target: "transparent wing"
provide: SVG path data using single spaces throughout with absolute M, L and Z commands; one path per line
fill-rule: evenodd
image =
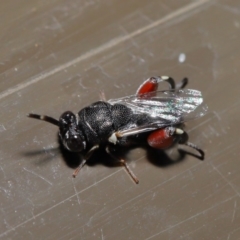
M 201 92 L 197 90 L 187 89 L 182 89 L 178 90 L 158 91 L 140 95 L 139 96 L 135 95 L 125 97 L 117 99 L 112 99 L 107 102 L 114 104 L 118 103 L 123 104 L 131 108 L 134 113 L 144 113 L 149 115 L 154 119 L 152 123 L 147 127 L 153 126 L 164 127 L 164 126 L 176 124 L 205 115 L 207 111 L 208 107 L 203 104 L 203 98 Z M 144 129 L 144 126 L 140 127 Z

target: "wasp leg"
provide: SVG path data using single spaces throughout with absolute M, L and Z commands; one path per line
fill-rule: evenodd
M 184 78 L 181 82 L 177 84 L 175 89 L 177 90 L 185 88 L 188 83 L 188 78 Z
M 194 149 L 199 153 L 199 157 L 201 160 L 205 160 L 204 159 L 205 154 L 203 150 L 202 150 L 197 146 L 194 144 L 190 142 L 188 142 L 188 138 L 189 138 L 187 133 L 184 130 L 180 129 L 182 131 L 179 131 L 179 137 L 180 135 L 178 142 L 180 144 L 182 144 Z
M 136 95 L 139 95 L 148 93 L 157 91 L 158 87 L 158 84 L 162 82 L 167 82 L 169 84 L 169 88 L 171 89 L 175 89 L 175 81 L 170 77 L 165 76 L 162 76 L 158 77 L 151 77 L 149 78 L 141 84 L 136 93 Z
M 200 155 L 199 158 L 202 160 L 204 160 L 205 155 L 204 151 L 199 148 L 199 147 L 194 144 L 190 142 L 183 143 L 185 144 L 185 145 L 190 147 L 196 150 L 196 152 L 197 150 Z
M 99 148 L 99 145 L 96 145 L 92 147 L 87 153 L 82 160 L 81 164 L 75 169 L 72 176 L 75 178 L 79 172 L 83 167 L 86 163 L 87 161 L 92 155 L 95 150 Z
M 159 149 L 165 149 L 171 147 L 174 143 L 176 138 L 175 134 L 176 135 L 177 128 L 173 127 L 168 127 L 164 128 L 158 129 L 150 133 L 147 139 L 148 145 L 154 148 Z
M 183 130 L 179 128 L 171 127 L 167 127 L 165 128 L 156 130 L 151 133 L 150 134 L 147 139 L 149 146 L 150 146 L 157 149 L 165 149 L 172 146 L 175 142 L 179 142 L 177 143 L 182 144 L 194 149 L 199 153 L 199 158 L 203 160 L 204 158 L 204 153 L 199 147 L 194 144 L 190 142 L 188 142 L 188 134 Z
M 115 146 L 117 143 L 119 138 L 121 138 L 138 134 L 148 132 L 155 130 L 159 128 L 158 124 L 152 124 L 152 125 L 148 127 L 144 126 L 137 127 L 133 129 L 122 130 L 115 132 L 109 137 L 108 141 L 114 144 Z
M 129 167 L 124 159 L 120 159 L 114 155 L 111 151 L 109 146 L 106 147 L 106 151 L 115 161 L 116 159 L 116 164 L 118 164 L 122 166 L 124 166 L 125 169 L 130 176 L 137 185 L 139 183 L 139 181 L 135 175 Z

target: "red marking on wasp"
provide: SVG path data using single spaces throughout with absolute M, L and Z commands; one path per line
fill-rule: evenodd
M 172 134 L 171 136 L 169 129 L 168 131 L 168 128 L 162 128 L 164 129 L 160 129 L 153 132 L 148 136 L 147 141 L 149 145 L 150 146 L 157 149 L 165 149 L 171 147 L 173 144 L 175 139 Z
M 137 93 L 137 95 L 145 94 L 146 93 L 155 92 L 157 90 L 158 86 L 158 78 L 152 77 L 148 79 L 138 88 Z

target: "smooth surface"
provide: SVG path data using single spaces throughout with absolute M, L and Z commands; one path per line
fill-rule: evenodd
M 172 239 L 240 239 L 240 156 L 239 151 L 240 89 L 239 85 L 240 67 L 240 6 L 237 0 L 162 1 L 116 0 L 96 1 L 57 0 L 43 1 L 35 0 L 30 2 L 10 0 L 1 4 L 0 39 L 1 58 L 0 63 L 0 135 L 0 239 Z M 205 160 L 201 161 L 190 155 L 186 155 L 182 161 L 164 163 L 163 154 L 139 148 L 129 151 L 126 157 L 131 168 L 140 180 L 139 185 L 134 184 L 122 167 L 111 167 L 104 162 L 105 155 L 101 153 L 97 162 L 91 162 L 83 168 L 75 180 L 71 177 L 73 169 L 65 164 L 70 162 L 64 158 L 58 148 L 57 130 L 55 126 L 25 117 L 30 112 L 45 114 L 57 118 L 67 109 L 75 112 L 99 99 L 99 91 L 103 89 L 108 99 L 134 94 L 139 85 L 147 78 L 156 75 L 170 75 L 178 81 L 187 76 L 190 80 L 188 88 L 202 90 L 210 112 L 202 118 L 186 123 L 186 129 L 190 136 L 190 141 L 202 148 L 206 154 Z M 171 159 L 177 156 L 177 148 L 166 151 Z

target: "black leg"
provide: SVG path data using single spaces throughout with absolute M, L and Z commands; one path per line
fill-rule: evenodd
M 200 155 L 199 158 L 202 160 L 204 160 L 205 154 L 203 151 L 204 150 L 202 150 L 197 146 L 194 144 L 190 142 L 186 142 L 185 145 L 190 147 L 196 150 L 196 152 L 197 150 Z
M 175 85 L 175 80 L 173 78 L 166 76 L 162 76 L 158 78 L 162 79 L 158 82 L 162 82 L 165 81 L 169 84 L 170 88 L 170 90 L 174 90 L 175 89 L 177 90 L 185 88 L 185 87 L 188 83 L 188 78 L 184 78 L 180 83 L 176 84 Z
M 188 83 L 188 78 L 184 78 L 181 82 L 176 85 L 176 89 L 179 90 L 177 89 L 181 89 L 185 88 L 185 87 Z
M 174 79 L 168 76 L 161 76 L 156 78 L 160 78 L 159 83 L 164 81 L 168 83 L 169 85 L 170 90 L 176 89 L 175 88 L 175 83 Z
M 190 142 L 188 142 L 188 138 L 189 138 L 187 133 L 184 130 L 180 129 L 179 133 L 181 134 L 178 134 L 179 138 L 178 143 L 181 144 L 185 145 L 196 150 L 199 154 L 199 158 L 203 160 L 205 155 L 203 151 L 204 150 L 202 150 L 197 146 L 194 144 Z M 177 131 L 176 132 L 177 134 Z

